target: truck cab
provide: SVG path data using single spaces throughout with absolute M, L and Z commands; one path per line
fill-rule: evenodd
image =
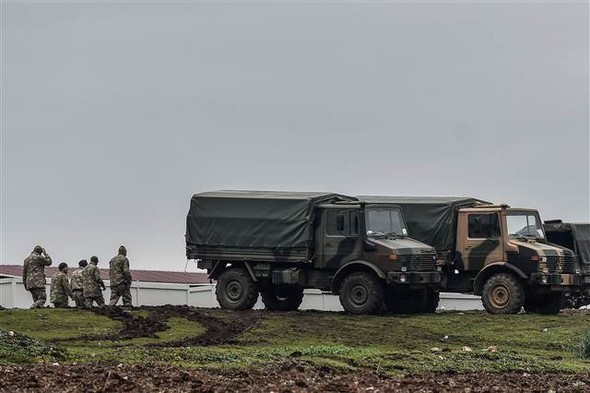
M 354 292 L 346 289 L 347 277 L 357 271 L 366 271 L 376 275 L 383 284 L 383 296 L 386 309 L 393 313 L 434 312 L 438 305 L 439 297 L 438 287 L 442 278 L 436 267 L 436 253 L 434 248 L 411 238 L 400 207 L 394 204 L 374 202 L 368 198 L 358 202 L 341 202 L 321 206 L 321 219 L 316 237 L 319 252 L 313 267 L 336 272 L 331 278 L 331 291 L 340 296 L 343 305 L 352 299 L 345 299 Z
M 558 312 L 563 294 L 579 284 L 575 269 L 575 256 L 571 250 L 548 242 L 538 212 L 533 209 L 511 208 L 507 205 L 480 204 L 473 207 L 459 209 L 457 219 L 457 233 L 455 254 L 451 263 L 446 266 L 447 279 L 444 286 L 452 290 L 467 290 L 472 289 L 475 294 L 481 295 L 485 307 L 489 312 L 499 313 L 505 310 L 518 311 L 523 304 L 527 311 L 550 313 Z
M 374 204 L 337 203 L 321 206 L 321 223 L 318 227 L 316 236 L 317 258 L 313 263 L 316 268 L 340 271 L 335 276 L 344 272 L 343 267 L 350 266 L 351 262 L 358 261 L 366 262 L 382 271 L 387 284 L 436 284 L 441 277 L 436 271 L 436 257 L 434 248 L 409 237 L 407 227 L 400 208 L 394 205 Z M 336 287 L 339 281 L 337 278 L 334 283 Z

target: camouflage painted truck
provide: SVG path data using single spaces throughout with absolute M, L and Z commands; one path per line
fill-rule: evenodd
M 574 251 L 576 255 L 576 273 L 581 274 L 582 286 L 565 298 L 562 306 L 565 308 L 578 308 L 583 306 L 590 305 L 590 223 L 568 223 L 561 220 L 548 220 L 544 222 L 545 232 L 548 240 L 553 243 Z
M 396 204 L 401 207 L 413 238 L 436 247 L 439 266 L 443 274 L 441 286 L 442 291 L 473 293 L 482 297 L 482 303 L 488 312 L 496 314 L 518 313 L 524 305 L 526 311 L 547 314 L 558 313 L 564 293 L 576 290 L 580 285 L 580 275 L 576 273 L 574 253 L 568 249 L 548 242 L 538 213 L 535 209 L 512 208 L 505 204 L 495 205 L 472 198 L 448 197 L 359 197 L 361 201 L 383 202 Z
M 196 194 L 192 198 L 186 226 L 186 251 L 188 259 L 196 259 L 199 268 L 206 269 L 211 279 L 217 281 L 216 296 L 222 308 L 240 310 L 253 308 L 260 294 L 266 308 L 275 311 L 297 310 L 302 301 L 304 288 L 313 288 L 339 295 L 342 306 L 348 313 L 361 314 L 376 313 L 397 307 L 396 295 L 401 291 L 410 289 L 421 295 L 420 312 L 434 312 L 438 302 L 438 289 L 441 277 L 436 270 L 436 256 L 433 248 L 408 237 L 401 209 L 394 205 L 361 203 L 357 198 L 328 193 L 263 192 L 245 191 L 220 191 Z

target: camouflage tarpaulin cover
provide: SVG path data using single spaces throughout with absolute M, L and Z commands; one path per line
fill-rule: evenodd
M 464 197 L 422 197 L 400 196 L 363 196 L 359 197 L 362 201 L 373 202 L 390 203 L 399 205 L 402 209 L 405 220 L 407 224 L 410 237 L 427 244 L 438 250 L 454 250 L 457 210 L 460 208 L 474 206 L 477 202 L 484 203 L 488 203 L 477 199 Z
M 246 191 L 245 191 L 217 191 L 196 194 L 192 197 L 190 209 L 187 218 L 186 234 L 187 258 L 202 258 L 203 250 L 208 250 L 207 255 L 211 255 L 211 250 L 217 249 L 222 253 L 224 249 L 241 250 L 252 250 L 274 252 L 282 250 L 287 252 L 298 251 L 298 256 L 302 250 L 306 254 L 309 249 L 313 247 L 313 223 L 315 212 L 314 207 L 322 203 L 344 200 L 356 200 L 354 198 L 332 193 L 318 193 Z
M 590 223 L 564 223 L 560 220 L 556 220 L 554 221 L 545 221 L 544 227 L 546 232 L 547 238 L 550 242 L 557 244 L 575 251 L 582 263 L 590 264 Z

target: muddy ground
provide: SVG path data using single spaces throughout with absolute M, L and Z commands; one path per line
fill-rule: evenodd
M 125 309 L 118 307 L 105 307 L 92 309 L 94 313 L 119 321 L 123 324 L 123 328 L 118 332 L 106 335 L 97 335 L 81 336 L 63 339 L 52 340 L 57 343 L 71 341 L 98 341 L 102 340 L 119 341 L 127 339 L 144 337 L 149 338 L 159 338 L 158 333 L 163 332 L 169 328 L 166 323 L 170 317 L 181 317 L 201 324 L 206 329 L 204 334 L 194 337 L 188 337 L 178 341 L 171 341 L 160 343 L 145 344 L 150 347 L 169 347 L 204 346 L 236 343 L 235 337 L 257 325 L 259 312 L 253 311 L 235 311 L 230 319 L 222 319 L 213 317 L 203 310 L 187 306 L 166 305 L 154 307 L 146 306 L 133 308 L 137 311 L 144 311 L 148 313 L 146 317 L 131 314 Z
M 590 391 L 590 371 L 582 374 L 559 374 L 555 373 L 531 374 L 520 372 L 451 374 L 447 373 L 417 374 L 401 377 L 395 377 L 373 370 L 360 370 L 352 372 L 339 368 L 313 365 L 292 355 L 282 360 L 254 370 L 234 369 L 200 369 L 158 364 L 119 364 L 115 362 L 101 362 L 92 364 L 58 363 L 15 365 L 0 365 L 0 392 L 70 392 L 177 391 L 224 392 L 242 391 L 247 392 L 282 392 L 323 391 L 346 392 L 408 391 L 435 392 L 559 391 Z M 159 307 L 140 307 L 141 315 L 116 307 L 95 308 L 93 312 L 122 322 L 123 327 L 120 331 L 100 336 L 87 336 L 53 340 L 57 345 L 72 340 L 110 340 L 117 342 L 139 337 L 156 338 L 168 329 L 166 322 L 172 317 L 179 317 L 198 322 L 205 328 L 205 332 L 197 336 L 175 341 L 167 341 L 144 344 L 150 347 L 173 347 L 223 345 L 237 343 L 238 335 L 256 327 L 269 311 L 250 311 L 226 313 L 217 315 L 211 311 L 184 306 L 163 306 Z
M 519 373 L 491 374 L 487 373 L 469 374 L 440 374 L 418 375 L 399 378 L 367 372 L 348 373 L 325 367 L 311 367 L 294 359 L 256 371 L 204 371 L 171 366 L 97 364 L 81 365 L 44 365 L 0 366 L 0 392 L 81 392 L 169 391 L 232 392 L 301 392 L 305 391 L 366 392 L 388 391 L 457 392 L 536 391 L 540 392 L 557 391 L 590 391 L 590 374 L 565 375 L 553 374 L 534 375 Z

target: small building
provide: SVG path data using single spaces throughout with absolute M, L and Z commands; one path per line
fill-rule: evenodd
M 219 306 L 215 296 L 215 284 L 210 282 L 206 273 L 142 270 L 131 270 L 133 281 L 131 287 L 132 302 L 136 306 L 143 305 L 150 306 L 170 304 L 211 308 Z M 33 303 L 30 293 L 25 290 L 22 280 L 22 265 L 0 265 L 0 306 L 6 308 L 28 308 Z M 314 289 L 305 290 L 305 295 L 301 308 L 328 311 L 343 311 L 337 296 Z M 440 307 L 446 310 L 470 310 L 483 309 L 479 296 L 451 293 L 441 293 Z M 110 290 L 109 269 L 99 269 L 106 288 L 103 295 L 107 304 L 110 297 Z M 47 290 L 48 298 L 51 278 L 58 271 L 57 267 L 52 266 L 44 268 L 47 278 Z M 264 308 L 260 298 L 254 308 Z M 70 267 L 70 274 L 74 271 Z M 50 305 L 49 298 L 46 305 Z M 72 300 L 69 305 L 74 305 Z

